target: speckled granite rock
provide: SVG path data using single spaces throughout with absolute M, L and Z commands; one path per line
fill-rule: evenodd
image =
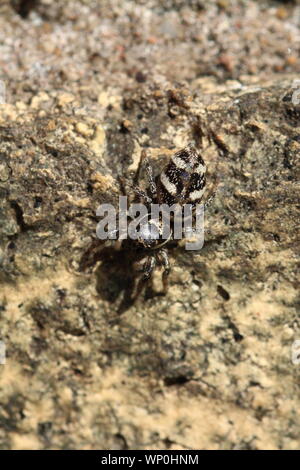
M 300 106 L 292 103 L 294 74 L 248 76 L 244 79 L 234 76 L 217 81 L 212 77 L 182 76 L 180 84 L 157 70 L 150 76 L 137 69 L 123 86 L 119 80 L 126 66 L 115 71 L 118 78 L 77 76 L 83 47 L 74 66 L 74 80 L 69 75 L 63 87 L 59 67 L 71 74 L 63 51 L 56 60 L 57 71 L 25 79 L 26 69 L 19 70 L 22 81 L 14 80 L 9 87 L 7 103 L 0 106 L 0 283 L 0 302 L 1 340 L 6 342 L 7 357 L 5 365 L 0 365 L 0 446 L 5 449 L 128 449 L 163 449 L 290 449 L 299 448 L 299 389 L 300 366 L 291 363 L 292 342 L 299 338 L 299 192 Z M 134 306 L 126 303 L 126 293 L 132 280 L 130 268 L 118 254 L 103 260 L 93 273 L 78 273 L 78 263 L 95 234 L 97 205 L 102 202 L 115 202 L 119 192 L 118 176 L 132 177 L 142 147 L 148 147 L 155 172 L 159 170 L 172 151 L 193 140 L 198 146 L 202 140 L 211 183 L 218 174 L 220 182 L 216 198 L 206 215 L 207 236 L 201 252 L 187 252 L 180 246 L 170 253 L 172 269 L 168 294 L 161 297 L 160 272 L 155 273 L 152 285 Z M 31 22 L 38 28 L 57 28 L 55 14 L 45 23 L 34 10 L 26 21 L 8 16 L 23 29 Z M 218 3 L 232 8 L 240 2 L 212 2 L 211 16 Z M 216 139 L 209 144 L 207 137 L 208 126 L 215 131 Z M 250 10 L 257 8 L 253 1 Z

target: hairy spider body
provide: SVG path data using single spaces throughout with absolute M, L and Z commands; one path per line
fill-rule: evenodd
M 135 195 L 135 201 L 143 203 L 147 208 L 147 214 L 141 219 L 139 234 L 136 239 L 127 238 L 123 240 L 117 232 L 118 239 L 115 243 L 115 247 L 131 254 L 133 270 L 136 276 L 131 295 L 132 300 L 135 300 L 147 284 L 157 266 L 161 266 L 163 270 L 162 276 L 164 292 L 167 290 L 170 267 L 167 245 L 174 240 L 172 225 L 168 235 L 164 238 L 164 224 L 163 217 L 156 219 L 151 218 L 151 205 L 155 204 L 171 206 L 175 204 L 182 206 L 188 203 L 194 208 L 202 201 L 206 183 L 205 175 L 206 169 L 205 164 L 200 154 L 193 145 L 189 145 L 173 154 L 168 163 L 159 175 L 155 178 L 145 150 L 142 151 L 139 166 L 134 179 L 135 185 L 131 188 Z M 142 168 L 146 170 L 148 185 L 145 191 L 138 187 Z M 92 261 L 85 260 L 84 265 L 90 265 L 102 256 L 95 250 Z
M 133 188 L 140 201 L 143 200 L 149 211 L 144 221 L 141 225 L 140 235 L 137 240 L 126 240 L 126 246 L 133 248 L 140 253 L 139 260 L 133 263 L 133 267 L 138 276 L 132 295 L 133 298 L 137 297 L 150 278 L 154 270 L 158 266 L 162 266 L 163 269 L 162 278 L 165 293 L 168 285 L 167 279 L 170 272 L 170 265 L 168 255 L 168 251 L 166 245 L 173 240 L 173 232 L 172 227 L 168 236 L 163 239 L 163 220 L 151 219 L 150 210 L 151 204 L 165 204 L 170 207 L 174 204 L 178 204 L 182 206 L 188 203 L 194 208 L 201 202 L 204 192 L 206 183 L 205 175 L 206 169 L 205 164 L 200 154 L 193 145 L 189 144 L 188 146 L 175 153 L 157 178 L 154 178 L 152 168 L 147 158 L 145 151 L 142 151 L 140 163 L 136 179 L 138 181 L 140 176 L 141 166 L 145 165 L 149 185 L 146 192 L 137 187 Z

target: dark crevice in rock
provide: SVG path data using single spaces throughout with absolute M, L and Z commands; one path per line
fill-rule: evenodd
M 39 0 L 15 0 L 11 3 L 15 11 L 23 18 L 27 18 L 31 11 L 35 9 L 37 6 L 39 2 Z

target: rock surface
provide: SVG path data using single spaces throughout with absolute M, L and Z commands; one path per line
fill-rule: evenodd
M 6 85 L 5 101 L 0 107 L 0 338 L 6 345 L 6 363 L 0 366 L 0 447 L 8 449 L 299 449 L 299 390 L 300 366 L 292 362 L 292 346 L 299 337 L 299 192 L 300 108 L 296 98 L 300 8 L 297 2 L 262 7 L 259 2 L 224 1 L 192 2 L 188 9 L 182 1 L 154 2 L 103 2 L 45 1 L 9 2 L 1 8 L 1 79 Z M 116 202 L 120 191 L 119 176 L 131 183 L 142 148 L 147 148 L 156 174 L 172 153 L 191 141 L 200 147 L 208 167 L 209 183 L 220 180 L 216 197 L 205 215 L 207 232 L 201 252 L 186 251 L 183 245 L 169 251 L 172 268 L 169 291 L 162 297 L 161 272 L 155 272 L 153 283 L 133 306 L 127 301 L 133 274 L 125 256 L 116 251 L 100 261 L 92 272 L 78 272 L 81 259 L 95 237 L 96 209 L 101 202 Z M 209 131 L 214 131 L 214 140 L 208 140 Z M 257 33 L 264 27 L 264 38 Z

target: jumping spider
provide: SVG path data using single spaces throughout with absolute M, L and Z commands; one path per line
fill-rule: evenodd
M 158 265 L 163 267 L 162 279 L 165 293 L 168 286 L 168 276 L 170 272 L 170 266 L 167 246 L 174 242 L 172 228 L 169 236 L 165 239 L 161 238 L 162 230 L 162 223 L 150 218 L 150 204 L 166 204 L 170 206 L 176 203 L 182 205 L 188 203 L 194 208 L 202 201 L 206 183 L 205 175 L 206 171 L 205 164 L 200 154 L 193 145 L 189 145 L 175 153 L 159 175 L 155 178 L 145 150 L 142 151 L 139 164 L 131 190 L 135 195 L 135 201 L 141 202 L 147 207 L 148 213 L 146 217 L 147 223 L 141 226 L 139 237 L 134 240 L 127 238 L 123 240 L 117 239 L 114 245 L 116 249 L 122 249 L 125 253 L 129 253 L 135 275 L 135 284 L 131 293 L 131 301 L 135 300 L 144 288 L 151 277 L 154 270 Z M 82 270 L 101 259 L 101 240 L 95 240 L 83 258 L 81 265 Z M 139 182 L 142 168 L 145 168 L 149 185 L 145 191 L 136 186 Z M 156 231 L 156 237 L 152 236 Z

